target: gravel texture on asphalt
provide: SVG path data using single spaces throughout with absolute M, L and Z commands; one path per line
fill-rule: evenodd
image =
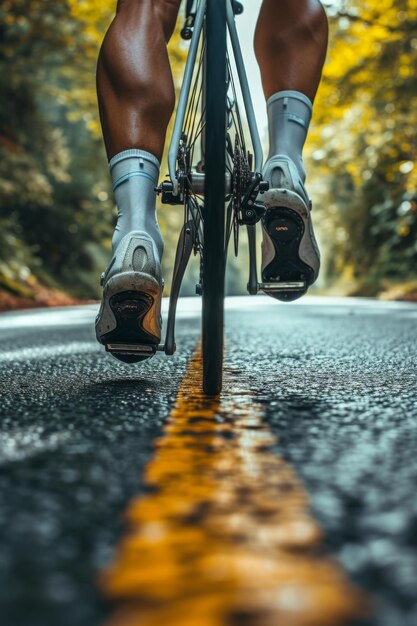
M 238 321 L 233 310 L 227 320 L 229 359 L 241 368 L 240 376 L 247 380 L 255 401 L 263 404 L 267 422 L 279 441 L 276 451 L 296 469 L 311 497 L 313 513 L 323 529 L 328 551 L 340 561 L 352 579 L 373 595 L 375 615 L 368 623 L 380 626 L 416 626 L 417 617 L 417 307 L 413 305 L 352 300 L 313 306 L 290 305 L 250 312 L 242 309 Z
M 95 339 L 92 325 L 94 310 L 66 327 L 64 310 L 58 323 L 49 326 L 47 313 L 39 322 L 40 313 L 30 314 L 35 326 L 20 324 L 27 314 L 16 314 L 17 326 L 7 327 L 8 315 L 0 316 L 0 392 L 1 396 L 0 469 L 0 626 L 94 626 L 100 624 L 108 609 L 98 593 L 95 582 L 98 571 L 108 562 L 122 530 L 122 514 L 130 498 L 140 491 L 140 474 L 152 451 L 153 440 L 157 437 L 175 399 L 186 363 L 198 337 L 199 321 L 187 319 L 184 336 L 179 332 L 181 350 L 170 360 L 158 356 L 138 367 L 127 366 L 106 355 Z M 59 313 L 52 312 L 51 319 L 55 320 Z
M 98 626 L 109 610 L 95 586 L 96 573 L 107 563 L 122 532 L 122 514 L 132 496 L 141 491 L 140 475 L 173 404 L 188 358 L 197 343 L 200 322 L 198 308 L 179 315 L 177 356 L 169 359 L 159 356 L 139 366 L 126 366 L 105 355 L 95 341 L 92 328 L 95 308 L 0 315 L 0 626 Z M 374 595 L 375 616 L 367 623 L 377 626 L 415 626 L 417 620 L 417 500 L 414 492 L 417 479 L 417 306 L 363 301 L 315 301 L 284 305 L 261 299 L 230 300 L 227 315 L 227 363 L 264 408 L 266 422 L 279 440 L 275 451 L 293 464 L 310 494 L 313 511 L 325 534 L 327 551 L 338 559 L 355 582 Z

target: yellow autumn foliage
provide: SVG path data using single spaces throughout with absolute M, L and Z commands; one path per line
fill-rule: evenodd
M 315 105 L 314 119 L 307 151 L 311 184 L 316 191 L 316 209 L 320 216 L 322 241 L 329 275 L 355 276 L 360 283 L 371 271 L 376 293 L 383 281 L 413 275 L 417 251 L 416 243 L 417 219 L 413 198 L 417 193 L 417 84 L 415 78 L 417 59 L 417 0 L 348 0 L 339 2 L 337 14 L 331 20 L 331 42 L 323 79 Z

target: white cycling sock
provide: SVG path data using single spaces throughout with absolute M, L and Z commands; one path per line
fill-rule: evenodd
M 131 231 L 144 231 L 151 236 L 155 243 L 161 260 L 163 249 L 163 242 L 156 216 L 156 195 L 155 188 L 158 182 L 160 166 L 159 160 L 152 154 L 142 150 L 134 149 L 129 149 L 115 155 L 109 162 L 111 173 L 114 194 L 118 210 L 118 218 L 112 241 L 113 252 L 115 251 L 122 238 Z
M 308 97 L 301 93 L 296 91 L 282 91 L 274 94 L 267 100 L 267 107 L 269 131 L 269 158 L 275 155 L 281 154 L 290 157 L 296 165 L 303 183 L 306 177 L 302 156 L 302 152 L 306 139 L 312 115 L 312 104 Z

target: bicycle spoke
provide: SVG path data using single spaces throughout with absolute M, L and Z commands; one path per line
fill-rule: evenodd
M 188 130 L 190 127 L 190 119 L 192 115 L 196 116 L 196 112 L 198 108 L 198 102 L 195 106 L 195 101 L 197 89 L 199 93 L 198 98 L 200 98 L 202 89 L 201 86 L 201 81 L 202 67 L 205 49 L 205 42 L 201 47 L 199 58 L 197 65 L 197 70 L 196 74 L 194 78 L 191 97 L 188 104 L 187 109 L 184 125 L 184 130 L 188 135 Z M 200 88 L 198 88 L 200 84 Z
M 183 178 L 184 206 L 185 206 L 184 221 L 192 219 L 198 233 L 203 222 L 203 215 L 202 208 L 204 200 L 193 187 L 194 172 L 204 173 L 204 156 L 197 147 L 202 140 L 206 129 L 206 110 L 203 104 L 203 81 L 204 75 L 203 66 L 207 51 L 206 42 L 202 41 L 196 62 L 184 123 L 182 139 L 180 145 L 178 165 L 179 171 Z M 247 185 L 247 175 L 250 170 L 244 128 L 239 108 L 237 82 L 232 68 L 233 56 L 226 54 L 226 67 L 228 87 L 227 108 L 226 168 L 226 172 L 232 185 L 232 189 L 228 193 L 228 202 L 226 210 L 225 239 L 224 244 L 226 253 L 233 231 L 235 252 L 237 254 L 239 222 L 239 207 Z M 203 246 L 202 237 L 196 246 L 202 251 Z M 198 190 L 202 183 L 201 178 L 198 183 Z

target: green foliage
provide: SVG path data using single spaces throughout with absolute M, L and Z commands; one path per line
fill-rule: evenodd
M 81 50 L 88 45 L 81 24 L 71 14 L 67 3 L 54 3 L 38 0 L 14 0 L 2 3 L 0 10 L 1 35 L 0 52 L 0 82 L 3 96 L 0 111 L 0 206 L 2 227 L 0 233 L 0 284 L 16 291 L 19 282 L 35 276 L 47 284 L 62 286 L 77 295 L 92 295 L 99 271 L 96 252 L 109 240 L 111 233 L 110 217 L 113 211 L 106 174 L 104 153 L 99 139 L 92 136 L 89 124 L 92 118 L 90 99 L 78 87 L 90 76 L 90 93 L 94 90 L 94 67 L 92 63 L 80 64 Z

